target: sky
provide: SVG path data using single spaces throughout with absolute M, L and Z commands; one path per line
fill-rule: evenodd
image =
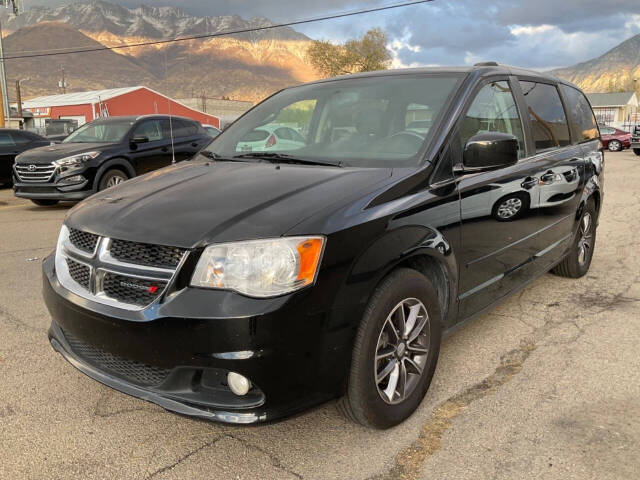
M 430 3 L 342 19 L 322 22 L 295 28 L 311 37 L 339 42 L 361 35 L 371 27 L 382 27 L 387 33 L 395 67 L 434 65 L 466 65 L 489 60 L 541 70 L 572 65 L 599 56 L 628 38 L 640 33 L 640 0 L 435 0 Z M 179 6 L 193 15 L 208 16 L 236 14 L 244 18 L 263 16 L 277 22 L 305 19 L 322 15 L 396 3 L 401 0 L 326 0 L 320 1 L 298 0 L 181 0 L 172 2 L 163 0 L 109 0 L 127 7 L 135 7 L 143 3 L 150 6 Z M 50 6 L 72 2 L 68 0 L 24 0 L 27 8 L 38 3 Z

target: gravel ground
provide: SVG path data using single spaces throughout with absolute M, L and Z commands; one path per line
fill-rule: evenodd
M 0 478 L 163 479 L 173 478 L 258 479 L 475 479 L 479 478 L 620 479 L 640 478 L 640 279 L 640 158 L 628 152 L 607 154 L 606 195 L 591 272 L 579 281 L 545 275 L 519 294 L 445 339 L 433 385 L 417 413 L 401 426 L 385 432 L 369 431 L 343 420 L 332 403 L 280 423 L 254 427 L 234 427 L 187 419 L 105 387 L 80 374 L 50 348 L 45 334 L 50 320 L 40 295 L 40 261 L 53 247 L 68 205 L 44 209 L 14 198 L 10 189 L 0 190 L 0 457 Z

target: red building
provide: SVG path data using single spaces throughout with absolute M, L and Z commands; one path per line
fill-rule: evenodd
M 131 87 L 45 96 L 23 102 L 23 109 L 33 114 L 33 119 L 27 119 L 26 128 L 40 131 L 45 129 L 52 121 L 63 120 L 76 121 L 78 126 L 100 117 L 153 114 L 169 114 L 191 118 L 205 124 L 219 128 L 220 122 L 218 117 L 194 109 L 144 86 Z

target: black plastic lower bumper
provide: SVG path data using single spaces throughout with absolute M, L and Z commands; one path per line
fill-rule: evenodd
M 123 380 L 98 368 L 81 358 L 74 352 L 59 326 L 53 322 L 48 333 L 51 346 L 76 368 L 91 378 L 110 387 L 129 395 L 154 403 L 170 411 L 191 416 L 228 423 L 247 424 L 267 421 L 267 411 L 254 410 L 250 412 L 232 411 L 226 411 L 221 406 L 215 407 L 190 402 L 184 399 L 184 390 L 177 390 L 172 394 L 168 392 L 164 392 L 151 388 L 145 388 Z M 192 372 L 183 372 L 183 375 L 179 373 L 175 376 L 184 378 L 192 376 Z
M 52 183 L 39 184 L 31 183 L 27 184 L 23 183 L 14 183 L 13 187 L 15 197 L 22 198 L 40 200 L 80 201 L 95 193 L 92 189 L 77 190 L 78 188 L 83 188 L 87 185 L 87 181 L 85 184 L 76 187 L 70 186 L 57 185 Z M 75 187 L 75 190 L 69 191 Z

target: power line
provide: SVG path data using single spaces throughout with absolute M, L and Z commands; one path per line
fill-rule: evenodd
M 97 47 L 93 48 L 64 51 L 57 51 L 53 53 L 40 53 L 25 55 L 16 55 L 0 57 L 0 60 L 7 60 L 66 55 L 78 53 L 84 53 L 124 49 L 195 40 L 262 31 L 311 23 L 342 18 L 359 15 L 401 8 L 421 4 L 430 3 L 435 0 L 414 0 L 406 2 L 350 12 L 341 13 L 267 26 L 250 28 L 206 34 L 151 41 L 141 42 L 133 44 Z

